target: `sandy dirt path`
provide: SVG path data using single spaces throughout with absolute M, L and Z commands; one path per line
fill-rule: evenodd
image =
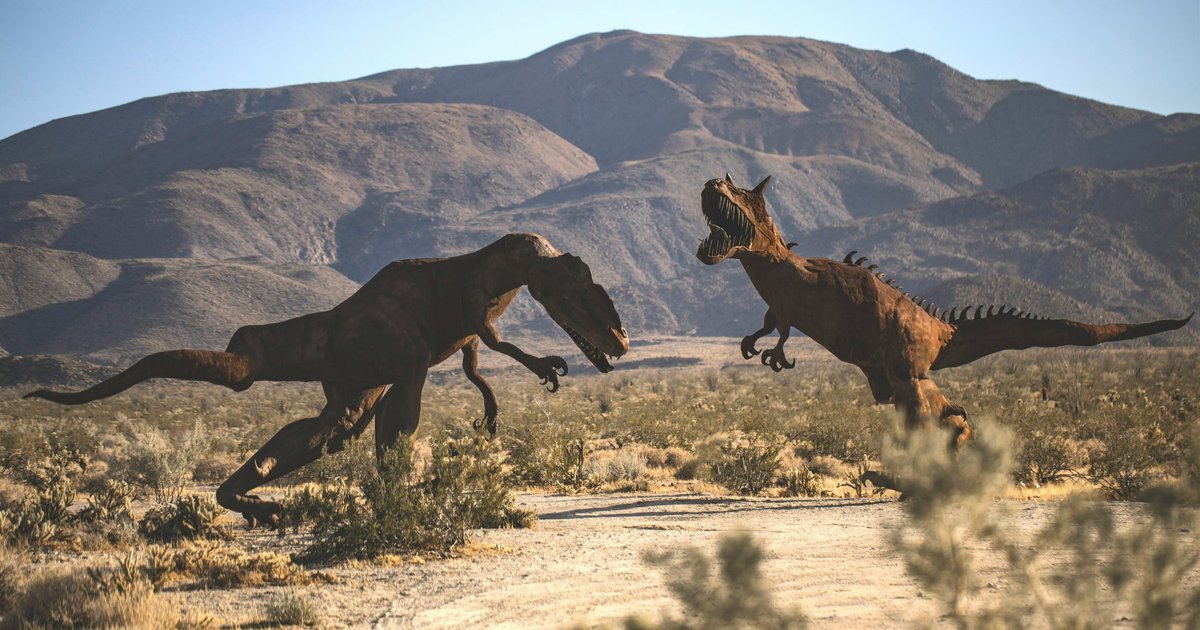
M 696 545 L 711 555 L 719 535 L 740 528 L 749 529 L 766 552 L 763 569 L 779 604 L 800 607 L 817 628 L 907 627 L 930 622 L 948 628 L 940 603 L 922 594 L 918 585 L 906 576 L 902 562 L 889 548 L 888 536 L 905 517 L 895 500 L 845 499 L 746 499 L 687 494 L 659 495 L 522 495 L 518 502 L 541 513 L 537 527 L 529 530 L 495 530 L 478 533 L 474 539 L 502 549 L 466 557 L 389 567 L 365 566 L 337 569 L 341 584 L 313 587 L 308 591 L 321 609 L 324 625 L 357 627 L 442 629 L 487 628 L 561 628 L 620 620 L 635 612 L 654 619 L 664 611 L 678 612 L 664 585 L 662 572 L 643 563 L 642 552 Z M 235 619 L 256 608 L 268 594 L 261 588 L 210 594 L 201 605 L 217 606 L 224 619 Z M 1024 538 L 1048 521 L 1057 505 L 1051 502 L 1005 502 Z M 1008 589 L 997 558 L 981 558 L 981 576 L 989 592 Z M 1121 526 L 1145 519 L 1139 505 L 1110 503 Z

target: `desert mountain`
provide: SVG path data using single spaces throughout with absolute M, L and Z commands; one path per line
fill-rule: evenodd
M 509 231 L 535 231 L 588 260 L 634 332 L 742 334 L 757 326 L 763 307 L 735 265 L 705 268 L 691 255 L 704 228 L 696 206 L 701 183 L 728 171 L 744 186 L 773 173 L 768 199 L 783 231 L 807 255 L 841 256 L 851 248 L 873 256 L 912 289 L 949 301 L 996 289 L 1034 311 L 1118 317 L 1181 316 L 1198 304 L 1194 274 L 1200 151 L 1200 115 L 1160 116 L 1058 93 L 1026 82 L 976 80 L 913 50 L 883 53 L 804 39 L 757 37 L 698 39 L 621 31 L 580 37 L 521 60 L 447 68 L 398 70 L 340 83 L 164 95 L 49 123 L 0 140 L 0 320 L 0 346 L 13 355 L 50 352 L 117 361 L 153 349 L 192 345 L 219 348 L 239 324 L 269 321 L 332 305 L 390 259 L 463 254 Z M 525 300 L 507 317 L 511 327 L 551 325 Z

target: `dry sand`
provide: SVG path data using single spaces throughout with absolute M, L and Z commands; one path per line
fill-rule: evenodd
M 577 624 L 591 626 L 637 614 L 653 618 L 665 611 L 678 612 L 666 589 L 661 571 L 642 562 L 642 552 L 698 545 L 710 554 L 720 534 L 741 528 L 750 530 L 766 553 L 763 569 L 779 604 L 800 607 L 816 628 L 908 627 L 929 622 L 949 627 L 950 622 L 938 617 L 943 608 L 906 575 L 901 559 L 889 549 L 888 538 L 904 517 L 897 501 L 862 499 L 745 499 L 688 494 L 656 495 L 521 495 L 520 503 L 539 512 L 541 518 L 535 529 L 480 531 L 474 539 L 489 547 L 462 558 L 403 563 L 398 566 L 363 566 L 335 569 L 343 583 L 304 588 L 319 605 L 324 623 L 331 626 L 390 628 L 562 628 Z M 274 589 L 245 589 L 236 591 L 185 594 L 189 602 L 228 621 L 253 622 L 257 610 Z M 1048 521 L 1056 503 L 1005 501 L 1024 537 Z M 983 590 L 996 594 L 1008 588 L 996 557 L 981 557 Z M 1114 503 L 1120 525 L 1144 519 L 1139 505 Z M 281 544 L 272 534 L 253 534 L 266 546 Z

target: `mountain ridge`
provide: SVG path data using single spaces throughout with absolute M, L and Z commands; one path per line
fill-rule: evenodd
M 1191 243 L 1199 235 L 1192 208 L 1200 185 L 1200 115 L 1161 116 L 1064 94 L 1022 81 L 979 81 L 916 51 L 879 52 L 808 39 L 755 36 L 708 39 L 618 31 L 583 35 L 519 60 L 439 68 L 392 70 L 347 81 L 267 88 L 169 94 L 47 123 L 0 141 L 0 243 L 45 251 L 3 250 L 15 263 L 0 296 L 0 346 L 12 353 L 73 352 L 68 326 L 49 327 L 21 295 L 44 278 L 35 261 L 66 271 L 69 260 L 105 278 L 148 260 L 157 261 L 160 284 L 123 283 L 125 299 L 148 308 L 148 321 L 173 321 L 189 282 L 202 294 L 220 296 L 214 278 L 252 277 L 263 293 L 293 294 L 296 308 L 260 308 L 231 299 L 219 309 L 200 305 L 194 328 L 166 326 L 144 335 L 120 331 L 122 318 L 102 308 L 78 311 L 114 320 L 101 326 L 111 341 L 78 345 L 79 355 L 112 360 L 189 341 L 213 342 L 199 332 L 246 318 L 295 315 L 326 301 L 294 297 L 308 281 L 313 296 L 330 296 L 365 280 L 390 259 L 465 254 L 510 231 L 536 231 L 584 258 L 613 293 L 630 329 L 653 333 L 743 334 L 758 326 L 761 304 L 735 265 L 705 268 L 692 255 L 704 227 L 696 205 L 702 182 L 729 171 L 743 187 L 774 174 L 767 201 L 786 237 L 801 243 L 798 254 L 839 258 L 850 248 L 873 254 L 915 288 L 929 292 L 944 282 L 965 296 L 964 285 L 1024 287 L 1032 308 L 1076 303 L 1096 316 L 1159 317 L 1197 306 Z M 551 330 L 551 325 L 525 297 L 510 316 L 516 330 Z M 297 265 L 341 273 L 348 284 L 321 275 L 284 290 L 279 270 Z M 59 303 L 94 300 L 96 294 L 54 279 Z M 170 259 L 216 265 L 208 276 Z M 1123 212 L 1105 200 L 1123 199 Z

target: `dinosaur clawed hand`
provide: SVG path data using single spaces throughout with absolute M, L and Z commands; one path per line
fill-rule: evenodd
M 540 383 L 546 385 L 546 389 L 550 392 L 555 392 L 559 387 L 559 382 L 558 377 L 566 375 L 568 371 L 568 365 L 562 357 L 550 355 L 545 357 L 537 358 L 530 362 L 529 368 L 534 374 L 540 378 Z
M 791 369 L 795 367 L 795 360 L 788 361 L 783 349 L 780 345 L 772 348 L 762 351 L 761 358 L 762 365 L 768 365 L 774 372 L 779 372 L 785 369 Z
M 743 338 L 740 346 L 742 355 L 744 359 L 750 359 L 754 356 L 759 355 L 761 351 L 756 348 L 755 344 L 759 337 L 752 335 L 748 335 Z
M 472 422 L 472 426 L 475 431 L 480 431 L 486 426 L 489 435 L 489 439 L 494 438 L 496 434 L 498 425 L 497 420 L 497 415 L 494 413 L 486 413 L 483 418 L 476 419 Z

